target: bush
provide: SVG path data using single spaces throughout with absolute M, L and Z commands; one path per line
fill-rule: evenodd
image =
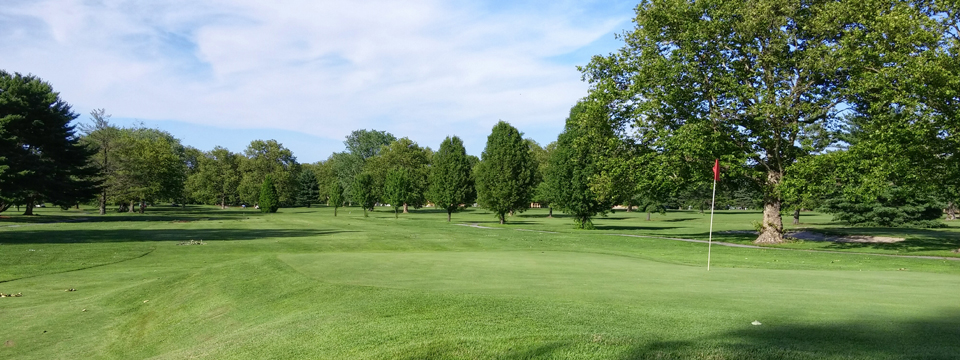
M 898 227 L 941 227 L 945 225 L 939 220 L 942 215 L 942 206 L 931 197 L 923 194 L 914 194 L 897 187 L 892 187 L 875 199 L 857 201 L 843 196 L 827 200 L 822 209 L 825 212 L 833 214 L 835 220 L 858 226 Z

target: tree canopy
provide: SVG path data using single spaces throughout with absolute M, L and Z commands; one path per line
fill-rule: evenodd
M 623 35 L 624 48 L 606 57 L 595 57 L 582 71 L 592 87 L 591 96 L 610 105 L 614 121 L 633 128 L 654 148 L 683 154 L 687 164 L 696 164 L 708 172 L 714 158 L 724 158 L 730 172 L 748 177 L 762 187 L 764 209 L 762 232 L 756 242 L 782 242 L 781 195 L 777 188 L 788 174 L 785 170 L 799 158 L 822 151 L 831 143 L 830 133 L 843 123 L 838 105 L 864 93 L 854 84 L 872 71 L 871 66 L 892 70 L 906 64 L 900 61 L 916 48 L 917 39 L 912 38 L 929 14 L 905 1 L 833 1 L 789 2 L 770 0 L 735 2 L 716 0 L 662 0 L 642 2 L 637 8 L 635 29 Z M 889 44 L 883 52 L 863 51 L 863 44 Z
M 437 207 L 446 211 L 448 216 L 448 223 L 451 219 L 451 214 L 459 210 L 462 204 L 467 204 L 473 201 L 472 196 L 475 192 L 473 186 L 471 164 L 461 139 L 455 136 L 451 137 L 447 136 L 444 140 L 435 154 L 434 152 L 429 181 L 429 193 L 428 197 Z
M 31 215 L 34 204 L 46 201 L 65 207 L 94 198 L 98 191 L 97 168 L 90 163 L 90 158 L 96 152 L 80 143 L 74 127 L 71 123 L 78 115 L 72 112 L 70 105 L 63 101 L 50 85 L 39 78 L 31 75 L 11 74 L 0 70 L 0 213 L 15 204 L 26 205 L 25 215 Z
M 505 215 L 512 212 L 522 212 L 529 207 L 534 186 L 536 168 L 532 159 L 528 144 L 522 137 L 518 130 L 504 121 L 500 121 L 494 127 L 488 139 L 480 161 L 475 172 L 478 201 L 481 206 L 495 213 L 501 224 L 505 222 Z

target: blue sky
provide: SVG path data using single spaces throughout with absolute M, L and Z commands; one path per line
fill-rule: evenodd
M 342 141 L 353 129 L 382 129 L 435 149 L 446 135 L 462 137 L 469 153 L 479 156 L 492 126 L 502 118 L 543 145 L 556 139 L 569 108 L 588 91 L 575 67 L 587 63 L 592 55 L 609 53 L 621 47 L 613 35 L 631 27 L 633 1 L 338 1 L 176 0 L 157 2 L 110 0 L 3 0 L 0 16 L 0 70 L 33 74 L 49 82 L 86 122 L 92 109 L 104 107 L 118 125 L 128 126 L 136 122 L 168 131 L 187 144 L 207 151 L 218 144 L 240 153 L 252 139 L 276 139 L 294 152 L 300 162 L 316 162 L 344 149 Z

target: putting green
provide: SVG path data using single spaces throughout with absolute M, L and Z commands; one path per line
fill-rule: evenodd
M 338 284 L 437 292 L 464 293 L 494 296 L 507 296 L 544 300 L 559 299 L 622 304 L 632 306 L 662 307 L 669 311 L 732 311 L 747 321 L 762 317 L 780 317 L 787 314 L 809 313 L 841 320 L 851 320 L 880 313 L 893 313 L 912 316 L 932 316 L 938 311 L 956 306 L 955 299 L 960 298 L 960 276 L 896 271 L 825 271 L 716 268 L 708 272 L 702 267 L 669 264 L 631 257 L 591 253 L 544 251 L 505 251 L 498 252 L 338 253 L 279 255 L 280 259 L 302 273 L 321 281 Z M 770 304 L 758 308 L 757 303 Z

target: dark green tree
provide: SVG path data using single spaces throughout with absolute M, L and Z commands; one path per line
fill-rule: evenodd
M 25 205 L 25 215 L 32 215 L 34 205 L 44 201 L 65 207 L 95 198 L 98 192 L 97 167 L 89 161 L 96 151 L 81 144 L 71 123 L 78 115 L 72 112 L 70 105 L 63 101 L 49 84 L 32 75 L 11 74 L 0 70 L 0 168 L 6 168 L 0 175 L 0 213 L 15 204 Z
M 239 200 L 238 188 L 241 177 L 240 171 L 241 155 L 231 152 L 227 149 L 217 146 L 211 151 L 203 154 L 197 158 L 197 164 L 193 173 L 188 176 L 187 185 L 194 199 L 206 204 L 219 204 L 223 210 L 228 204 L 236 204 Z
M 801 157 L 823 151 L 833 139 L 828 135 L 842 123 L 840 105 L 866 93 L 856 83 L 862 75 L 900 69 L 908 58 L 924 49 L 913 45 L 924 36 L 924 4 L 904 1 L 828 1 L 788 2 L 776 0 L 754 0 L 743 2 L 712 0 L 643 1 L 636 9 L 635 29 L 623 36 L 626 45 L 618 52 L 606 57 L 596 57 L 582 70 L 592 85 L 591 95 L 610 105 L 615 121 L 633 127 L 652 147 L 687 157 L 686 163 L 704 169 L 706 174 L 690 174 L 707 179 L 712 159 L 719 158 L 728 164 L 727 173 L 743 174 L 761 187 L 764 205 L 762 229 L 756 243 L 778 243 L 783 241 L 781 182 L 791 175 L 785 170 Z
M 275 140 L 253 140 L 245 150 L 246 159 L 241 162 L 240 168 L 242 176 L 239 186 L 239 191 L 243 202 L 250 203 L 255 202 L 259 197 L 259 188 L 268 173 L 272 175 L 278 196 L 279 206 L 291 206 L 295 203 L 298 192 L 298 177 L 300 169 L 300 165 L 291 151 Z
M 334 207 L 334 216 L 337 216 L 337 209 L 342 206 L 345 200 L 343 194 L 344 190 L 338 181 L 334 181 L 329 184 L 328 195 L 328 205 Z
M 404 169 L 410 181 L 411 191 L 410 196 L 406 197 L 403 203 L 393 205 L 398 206 L 402 205 L 404 213 L 408 212 L 408 206 L 419 208 L 426 204 L 426 196 L 432 151 L 428 148 L 423 148 L 408 138 L 404 137 L 382 147 L 378 155 L 368 159 L 363 168 L 374 176 L 375 188 L 378 195 L 384 195 L 385 183 L 388 174 L 393 170 Z
M 501 224 L 505 223 L 505 215 L 514 212 L 522 212 L 529 207 L 532 195 L 536 171 L 527 142 L 522 137 L 518 130 L 504 121 L 500 121 L 494 127 L 491 134 L 488 138 L 486 146 L 476 170 L 476 186 L 480 205 L 496 214 Z
M 471 194 L 475 192 L 471 174 L 472 170 L 469 159 L 461 139 L 455 136 L 445 138 L 438 151 L 434 153 L 429 182 L 429 198 L 438 208 L 446 210 L 449 222 L 453 212 L 459 211 L 462 205 L 467 205 L 472 201 Z
M 385 131 L 369 130 L 361 129 L 363 130 L 356 130 L 346 137 L 344 143 L 348 152 L 357 156 L 364 160 L 374 157 L 380 153 L 382 146 L 387 145 L 397 140 L 395 136 Z
M 310 207 L 312 203 L 318 201 L 319 195 L 319 185 L 313 170 L 306 168 L 301 170 L 298 181 L 299 183 L 299 191 L 297 199 L 297 206 L 303 206 Z
M 370 210 L 372 211 L 377 200 L 374 187 L 374 180 L 372 174 L 365 172 L 361 172 L 355 179 L 352 186 L 352 192 L 355 200 L 362 208 L 364 213 L 364 217 L 368 217 L 367 211 Z
M 267 174 L 261 186 L 259 193 L 259 203 L 260 211 L 264 213 L 276 213 L 279 208 L 279 202 L 277 192 L 272 179 L 272 175 Z
M 395 168 L 388 173 L 384 182 L 383 197 L 384 201 L 390 204 L 393 208 L 395 215 L 396 219 L 401 209 L 401 204 L 407 204 L 415 195 L 414 185 L 407 169 L 403 168 Z
M 546 173 L 546 181 L 552 193 L 553 204 L 559 209 L 572 215 L 578 229 L 594 229 L 591 218 L 598 214 L 605 215 L 611 208 L 610 202 L 602 200 L 591 188 L 591 180 L 599 171 L 597 164 L 600 155 L 595 136 L 603 133 L 606 125 L 604 108 L 597 103 L 582 103 L 571 110 L 571 116 L 567 119 L 564 131 L 560 134 Z M 607 127 L 606 132 L 613 132 Z

